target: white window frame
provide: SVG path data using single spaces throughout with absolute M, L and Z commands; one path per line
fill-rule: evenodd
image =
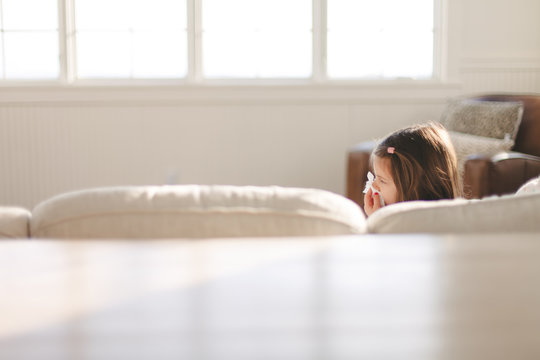
M 443 69 L 450 62 L 445 58 L 448 52 L 446 39 L 448 30 L 447 26 L 448 0 L 434 0 L 434 45 L 433 74 L 432 78 L 419 80 L 413 79 L 386 79 L 374 80 L 352 79 L 330 79 L 327 75 L 326 68 L 327 50 L 327 0 L 312 0 L 313 33 L 312 40 L 312 76 L 304 79 L 259 79 L 208 79 L 203 77 L 202 70 L 202 0 L 187 0 L 188 70 L 186 77 L 181 79 L 77 79 L 76 75 L 77 71 L 74 11 L 74 0 L 58 0 L 59 26 L 59 42 L 60 72 L 59 79 L 49 80 L 0 80 L 0 86 L 25 85 L 94 86 L 130 86 L 149 85 L 153 86 L 168 85 L 340 85 L 349 84 L 353 85 L 410 84 L 431 84 L 444 82 L 449 69 Z

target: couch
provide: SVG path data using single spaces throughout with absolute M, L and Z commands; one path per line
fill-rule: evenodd
M 484 199 L 465 199 L 403 202 L 383 207 L 367 219 L 358 205 L 344 197 L 324 190 L 295 188 L 239 186 L 176 185 L 172 186 L 151 186 L 98 188 L 78 191 L 57 195 L 38 204 L 31 212 L 25 209 L 13 207 L 0 207 L 0 238 L 66 238 L 70 239 L 145 238 L 206 238 L 239 237 L 314 236 L 390 233 L 449 233 L 502 232 L 540 232 L 540 193 L 536 192 L 513 195 L 497 196 Z
M 461 199 L 430 201 L 414 201 L 398 203 L 382 208 L 371 215 L 367 222 L 367 233 L 374 233 L 496 233 L 519 232 L 538 232 L 540 237 L 540 193 L 532 193 L 534 194 L 493 196 L 482 199 Z
M 530 95 L 514 94 L 504 95 L 485 95 L 468 98 L 466 100 L 498 102 L 521 102 L 523 111 L 513 146 L 510 151 L 499 151 L 494 154 L 483 155 L 479 154 L 471 154 L 464 163 L 463 180 L 464 193 L 467 198 L 481 198 L 492 195 L 499 195 L 515 193 L 521 185 L 530 179 L 540 174 L 540 95 Z M 363 190 L 367 173 L 370 169 L 370 155 L 376 144 L 376 141 L 366 141 L 351 148 L 348 154 L 347 173 L 347 197 L 363 207 Z
M 57 195 L 38 204 L 31 213 L 27 210 L 18 208 L 3 208 L 0 212 L 1 237 L 61 238 L 185 238 L 304 236 L 314 236 L 364 233 L 366 224 L 362 212 L 353 202 L 339 195 L 327 191 L 316 189 L 287 188 L 274 186 L 260 187 L 255 186 L 197 185 L 176 185 L 172 186 L 123 186 L 87 189 Z

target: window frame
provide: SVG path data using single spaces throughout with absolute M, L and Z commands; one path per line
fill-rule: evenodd
M 188 70 L 185 78 L 157 79 L 129 79 L 119 78 L 97 79 L 77 79 L 77 61 L 76 57 L 74 0 L 57 0 L 58 4 L 59 62 L 59 79 L 46 79 L 0 80 L 0 86 L 36 85 L 85 86 L 167 86 L 176 85 L 180 86 L 219 85 L 233 86 L 240 85 L 300 85 L 304 86 L 308 85 L 372 85 L 435 84 L 445 81 L 444 76 L 448 71 L 443 68 L 448 61 L 443 58 L 447 53 L 444 40 L 447 35 L 447 0 L 434 0 L 434 12 L 433 16 L 434 30 L 433 53 L 433 76 L 428 79 L 381 79 L 373 80 L 353 78 L 349 79 L 330 79 L 326 71 L 327 53 L 327 0 L 312 0 L 312 20 L 313 24 L 312 49 L 312 76 L 304 78 L 207 79 L 202 75 L 202 11 L 202 0 L 187 0 L 187 17 Z

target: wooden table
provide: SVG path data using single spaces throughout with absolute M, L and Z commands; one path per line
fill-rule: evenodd
M 370 359 L 540 359 L 540 234 L 498 234 L 494 235 L 448 236 L 409 235 L 405 236 L 364 236 L 301 238 L 121 241 L 0 240 L 0 360 L 184 359 L 229 359 L 233 360 L 280 359 Z

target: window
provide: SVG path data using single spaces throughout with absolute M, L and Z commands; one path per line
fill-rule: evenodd
M 58 19 L 57 0 L 0 0 L 0 13 L 1 17 L 0 26 L 0 55 L 1 79 L 57 79 L 60 71 L 58 37 Z
M 437 12 L 440 0 L 140 0 L 0 0 L 0 52 L 1 80 L 52 79 L 68 83 L 91 80 L 133 80 L 164 79 L 196 83 L 208 80 L 238 79 L 243 80 L 272 79 L 296 79 L 307 81 L 410 78 L 415 79 L 431 79 L 437 74 L 436 57 L 438 53 Z
M 202 11 L 203 76 L 213 78 L 307 78 L 311 76 L 312 70 L 312 0 L 204 0 Z
M 74 0 L 75 18 L 76 78 L 178 78 L 185 77 L 187 73 L 187 25 L 186 0 Z
M 431 78 L 433 73 L 434 11 L 432 0 L 328 0 L 328 76 L 334 78 L 396 78 L 400 77 L 419 78 Z

